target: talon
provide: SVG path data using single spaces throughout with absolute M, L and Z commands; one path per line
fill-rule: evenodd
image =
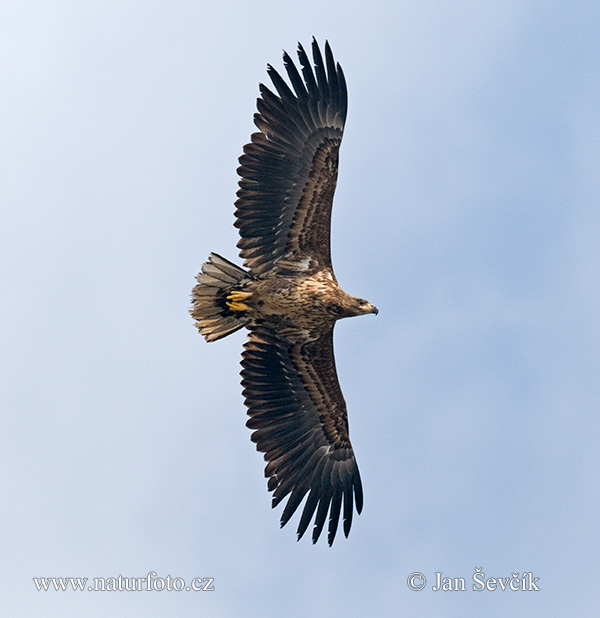
M 236 302 L 240 303 L 253 295 L 253 292 L 244 292 L 237 290 L 233 290 L 227 297 L 228 301 Z
M 230 300 L 226 301 L 226 305 L 233 311 L 246 311 L 250 310 L 250 307 L 244 303 L 235 301 L 228 301 Z

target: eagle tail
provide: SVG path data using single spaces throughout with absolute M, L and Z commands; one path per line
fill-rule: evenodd
M 235 332 L 248 324 L 252 319 L 248 314 L 249 307 L 242 301 L 252 295 L 243 291 L 244 287 L 253 280 L 251 275 L 245 270 L 215 253 L 211 253 L 208 260 L 202 267 L 201 271 L 196 278 L 198 282 L 192 292 L 192 306 L 190 313 L 196 321 L 196 326 L 208 342 L 215 341 Z

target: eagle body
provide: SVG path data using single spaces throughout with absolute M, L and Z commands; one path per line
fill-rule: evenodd
M 340 65 L 335 63 L 328 42 L 325 46 L 325 59 L 313 38 L 311 63 L 301 44 L 298 48 L 300 71 L 285 52 L 284 63 L 291 87 L 270 64 L 267 69 L 277 93 L 261 84 L 255 119 L 259 132 L 253 134 L 240 159 L 235 225 L 241 234 L 238 244 L 245 269 L 212 252 L 203 266 L 193 290 L 191 314 L 206 341 L 216 341 L 246 326 L 250 332 L 242 355 L 242 384 L 252 441 L 264 455 L 268 490 L 273 492 L 273 507 L 287 497 L 280 524 L 285 525 L 304 499 L 297 534 L 300 539 L 314 517 L 312 541 L 316 543 L 328 519 L 328 542 L 331 546 L 342 514 L 344 534 L 348 537 L 354 506 L 360 514 L 363 502 L 362 485 L 349 435 L 346 404 L 338 381 L 333 350 L 333 328 L 337 319 L 379 312 L 373 304 L 344 292 L 338 284 L 331 264 L 330 245 L 331 207 L 337 179 L 340 146 L 347 109 L 346 83 Z
M 250 311 L 255 319 L 279 321 L 282 327 L 301 330 L 307 338 L 318 337 L 322 332 L 331 328 L 337 319 L 372 312 L 372 307 L 363 301 L 348 294 L 340 288 L 333 274 L 328 268 L 311 274 L 283 275 L 276 273 L 250 282 L 245 290 L 253 295 L 246 301 Z

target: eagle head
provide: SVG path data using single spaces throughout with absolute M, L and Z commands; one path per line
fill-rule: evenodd
M 356 315 L 369 314 L 371 313 L 377 315 L 378 313 L 378 308 L 374 305 L 364 299 L 356 298 L 356 308 L 357 312 Z
M 378 308 L 374 305 L 364 299 L 351 296 L 344 293 L 343 297 L 330 301 L 327 305 L 328 312 L 334 315 L 336 319 L 357 316 L 367 314 L 378 314 Z

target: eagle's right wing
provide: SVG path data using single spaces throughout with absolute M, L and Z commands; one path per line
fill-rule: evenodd
M 330 47 L 325 44 L 325 62 L 314 38 L 312 45 L 314 68 L 300 44 L 298 51 L 302 76 L 287 53 L 284 53 L 284 63 L 293 91 L 272 66 L 267 67 L 277 94 L 261 84 L 255 123 L 261 131 L 251 136 L 251 142 L 245 146 L 238 170 L 240 175 L 235 226 L 239 228 L 241 238 L 238 244 L 245 265 L 255 275 L 271 271 L 282 257 L 287 267 L 308 272 L 331 267 L 330 244 L 330 226 L 332 202 L 337 180 L 339 151 L 347 109 L 347 94 L 344 76 L 340 65 L 335 63 Z
M 312 539 L 313 543 L 318 540 L 329 511 L 328 544 L 333 544 L 343 503 L 344 533 L 347 537 L 351 526 L 354 501 L 358 513 L 362 511 L 363 498 L 361 480 L 349 437 L 346 405 L 338 382 L 333 353 L 333 326 L 315 340 L 290 342 L 279 334 L 273 325 L 258 323 L 252 327 L 242 358 L 242 386 L 249 417 L 246 425 L 254 431 L 251 438 L 268 461 L 265 471 L 269 490 L 273 492 L 273 508 L 290 494 L 281 517 L 281 526 L 285 525 L 308 492 L 308 497 L 304 506 L 297 532 L 299 539 L 304 534 L 316 510 Z

